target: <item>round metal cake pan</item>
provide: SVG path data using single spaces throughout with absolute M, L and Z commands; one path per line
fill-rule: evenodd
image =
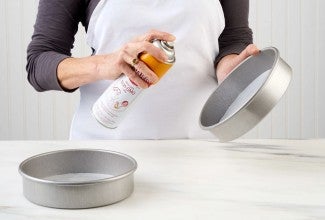
M 89 208 L 103 206 L 118 202 L 130 196 L 134 189 L 134 173 L 137 167 L 136 161 L 128 155 L 117 152 L 103 150 L 81 149 L 73 149 L 69 150 L 55 151 L 34 156 L 23 161 L 19 167 L 19 171 L 23 179 L 23 192 L 25 197 L 30 201 L 36 204 L 43 206 L 56 208 L 73 209 Z
M 210 96 L 206 102 L 201 112 L 199 122 L 202 129 L 211 131 L 221 142 L 225 142 L 230 141 L 242 136 L 258 124 L 274 107 L 285 93 L 291 80 L 292 74 L 292 68 L 280 57 L 279 52 L 275 47 L 269 47 L 264 49 L 257 55 L 249 57 L 236 67 L 220 85 L 215 90 Z M 267 72 L 267 76 L 261 85 L 251 97 L 230 116 L 225 119 L 223 118 L 228 109 L 246 88 L 262 75 Z

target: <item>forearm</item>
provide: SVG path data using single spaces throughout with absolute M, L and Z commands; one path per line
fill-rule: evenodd
M 109 55 L 98 55 L 81 58 L 68 58 L 59 63 L 57 70 L 57 77 L 60 84 L 63 89 L 68 90 L 72 90 L 86 84 L 105 79 L 114 79 L 117 77 L 117 73 L 115 73 L 113 67 L 110 71 L 106 68 L 113 65 L 113 55 Z
M 26 68 L 28 75 L 28 79 L 30 83 L 37 91 L 62 90 L 57 77 L 57 71 L 59 63 L 71 56 L 71 50 L 73 46 L 74 36 L 78 29 L 78 25 L 80 21 L 85 21 L 85 14 L 83 13 L 88 7 L 87 1 L 81 0 L 68 1 L 64 0 L 49 1 L 47 0 L 40 0 L 38 10 L 36 21 L 34 27 L 34 32 L 30 43 L 27 49 L 27 63 Z
M 222 5 L 225 17 L 225 28 L 218 40 L 219 44 L 220 51 L 218 55 L 215 60 L 215 65 L 217 65 L 223 57 L 232 54 L 240 54 L 248 45 L 253 43 L 252 32 L 249 26 L 248 20 L 249 10 L 249 0 L 220 0 Z
M 68 58 L 64 60 L 58 65 L 57 72 L 57 74 L 58 80 L 62 88 L 66 90 L 72 90 L 92 81 L 95 81 L 96 76 L 95 69 L 95 64 L 89 60 L 91 59 L 89 58 Z

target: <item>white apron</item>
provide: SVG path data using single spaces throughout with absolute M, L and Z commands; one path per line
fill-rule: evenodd
M 105 80 L 80 87 L 80 104 L 74 116 L 70 133 L 70 139 L 174 139 L 197 138 L 213 138 L 212 134 L 201 129 L 199 125 L 199 115 L 205 102 L 217 85 L 214 64 L 214 60 L 219 51 L 218 38 L 224 27 L 224 17 L 219 0 L 207 0 L 203 1 L 191 0 L 102 0 L 94 11 L 88 27 L 87 40 L 89 45 L 94 48 L 96 54 L 104 54 L 114 52 L 134 37 L 145 33 L 152 29 L 168 32 L 176 36 L 175 46 L 176 62 L 167 74 L 155 85 L 143 91 L 142 95 L 138 98 L 118 128 L 114 129 L 105 128 L 96 121 L 92 115 L 91 108 L 93 104 L 109 85 L 112 81 Z

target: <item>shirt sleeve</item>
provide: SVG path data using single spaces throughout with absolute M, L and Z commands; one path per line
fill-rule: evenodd
M 217 65 L 220 60 L 225 56 L 231 54 L 238 54 L 245 49 L 247 45 L 253 43 L 252 31 L 249 27 L 248 17 L 249 15 L 249 0 L 220 0 L 224 12 L 225 18 L 225 28 L 218 40 L 219 42 L 219 53 L 215 60 L 215 65 Z
M 38 12 L 31 41 L 27 49 L 27 63 L 26 68 L 28 76 L 28 80 L 33 87 L 38 91 L 55 90 L 63 90 L 60 85 L 57 78 L 57 68 L 59 63 L 66 58 L 71 56 L 71 50 L 73 47 L 74 37 L 78 29 L 79 22 L 82 21 L 82 15 L 81 13 L 85 3 L 84 1 L 78 0 L 69 1 L 65 0 L 39 0 Z

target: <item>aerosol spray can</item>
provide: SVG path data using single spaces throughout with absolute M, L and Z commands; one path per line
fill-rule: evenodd
M 93 106 L 92 111 L 93 115 L 99 123 L 103 125 L 108 128 L 116 128 L 123 119 L 129 110 L 132 104 L 138 95 L 144 90 L 135 84 L 126 76 L 122 75 L 110 85 L 106 91 L 100 96 Z M 165 62 L 161 62 L 149 54 L 147 53 L 142 53 L 139 58 L 142 61 L 157 75 L 159 79 L 168 71 L 175 61 L 175 53 L 174 49 L 173 42 L 168 42 L 156 39 L 152 41 L 153 45 L 163 50 L 166 54 L 169 59 Z

